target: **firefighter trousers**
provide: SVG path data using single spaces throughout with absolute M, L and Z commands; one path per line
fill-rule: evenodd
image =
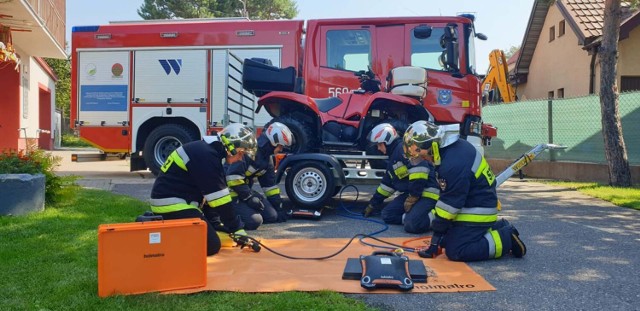
M 218 253 L 221 247 L 221 243 L 220 239 L 216 233 L 216 231 L 210 222 L 206 218 L 200 210 L 195 208 L 188 208 L 186 209 L 172 212 L 164 213 L 156 213 L 157 215 L 161 215 L 164 220 L 180 219 L 193 218 L 199 218 L 205 221 L 207 225 L 207 257 Z
M 240 216 L 241 220 L 244 222 L 244 226 L 245 230 L 255 230 L 264 223 L 272 223 L 276 222 L 278 216 L 277 212 L 270 202 L 265 198 L 261 200 L 264 206 L 264 210 L 260 212 L 250 207 L 245 203 L 236 198 L 232 202 L 235 213 Z
M 381 215 L 384 222 L 390 224 L 404 225 L 404 230 L 409 233 L 424 233 L 429 231 L 431 222 L 434 217 L 433 211 L 436 201 L 429 198 L 422 198 L 417 201 L 408 213 L 405 216 L 404 203 L 409 194 L 404 193 L 397 196 L 382 209 Z
M 448 258 L 453 261 L 462 261 L 466 262 L 486 260 L 501 257 L 511 251 L 511 235 L 514 229 L 505 219 L 500 219 L 490 226 L 476 226 L 459 223 L 455 223 L 446 233 L 442 242 L 441 246 L 445 248 L 445 252 Z

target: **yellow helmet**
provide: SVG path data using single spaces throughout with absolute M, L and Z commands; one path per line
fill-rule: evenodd
M 438 126 L 430 122 L 420 120 L 422 121 L 417 121 L 410 125 L 403 137 L 403 145 L 406 157 L 410 159 L 415 159 L 419 157 L 422 150 L 428 150 L 434 148 L 432 152 L 436 161 L 439 162 L 439 154 L 436 160 L 435 156 L 438 151 L 438 146 L 441 141 L 441 134 Z
M 219 134 L 228 151 L 233 152 L 232 150 L 244 150 L 244 153 L 247 154 L 250 158 L 254 159 L 257 149 L 257 143 L 255 135 L 252 129 L 242 124 L 238 123 L 233 123 L 223 128 Z

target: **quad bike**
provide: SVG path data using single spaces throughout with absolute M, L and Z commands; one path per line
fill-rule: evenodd
M 291 154 L 317 152 L 330 153 L 359 152 L 366 151 L 368 145 L 367 134 L 379 123 L 391 123 L 401 135 L 413 121 L 431 119 L 429 114 L 420 101 L 426 92 L 426 70 L 419 67 L 399 67 L 391 71 L 387 92 L 381 92 L 381 84 L 372 70 L 354 72 L 360 82 L 361 88 L 348 93 L 340 94 L 336 97 L 322 98 L 313 98 L 292 91 L 286 92 L 278 90 L 293 90 L 294 77 L 286 78 L 282 76 L 295 74 L 292 68 L 284 69 L 276 68 L 251 59 L 245 60 L 243 82 L 245 89 L 258 95 L 263 95 L 258 101 L 257 113 L 263 106 L 273 118 L 272 121 L 281 122 L 290 128 L 294 136 L 294 144 L 290 150 Z M 278 84 L 277 81 L 289 81 L 291 82 Z M 266 69 L 267 73 L 256 69 Z
M 244 64 L 243 87 L 261 97 L 258 102 L 257 113 L 264 106 L 275 121 L 287 124 L 294 136 L 294 143 L 277 169 L 277 182 L 286 174 L 285 184 L 287 195 L 298 208 L 314 210 L 322 207 L 324 202 L 338 193 L 346 183 L 346 179 L 366 179 L 371 177 L 379 179 L 384 172 L 386 156 L 380 155 L 375 146 L 368 143 L 367 134 L 379 123 L 391 123 L 401 136 L 410 123 L 420 120 L 434 120 L 420 102 L 426 93 L 426 70 L 418 67 L 400 67 L 392 70 L 386 92 L 381 91 L 381 83 L 371 69 L 355 72 L 360 82 L 360 89 L 334 97 L 321 99 L 312 98 L 295 92 L 295 74 L 292 68 L 280 69 L 259 61 L 246 59 Z M 369 161 L 371 169 L 347 167 L 345 161 L 354 161 Z M 310 214 L 315 217 L 317 211 Z

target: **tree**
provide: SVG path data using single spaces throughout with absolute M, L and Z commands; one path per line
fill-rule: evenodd
M 55 85 L 56 89 L 55 107 L 61 111 L 63 122 L 65 125 L 65 119 L 68 119 L 70 112 L 71 74 L 70 60 L 66 59 L 60 59 L 44 58 L 45 62 L 50 66 L 58 78 L 58 79 Z M 63 133 L 67 127 L 66 128 L 63 124 Z
M 600 59 L 601 68 L 600 99 L 602 119 L 602 128 L 604 141 L 605 153 L 608 164 L 609 174 L 609 182 L 610 186 L 627 187 L 631 186 L 631 180 L 630 171 L 626 148 L 623 136 L 619 108 L 619 94 L 616 79 L 617 75 L 618 45 L 621 16 L 621 0 L 606 0 L 605 2 L 602 41 L 598 52 Z
M 508 61 L 520 48 L 520 45 L 516 46 L 512 46 L 506 51 L 505 52 L 505 57 Z
M 200 18 L 227 17 L 237 17 L 245 15 L 254 19 L 268 20 L 281 19 L 290 19 L 295 17 L 298 13 L 297 5 L 295 0 L 144 0 L 144 2 L 138 10 L 138 14 L 145 20 L 152 19 Z

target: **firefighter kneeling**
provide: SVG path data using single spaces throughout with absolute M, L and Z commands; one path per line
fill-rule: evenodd
M 215 230 L 222 230 L 227 233 L 233 233 L 233 237 L 246 236 L 242 222 L 233 211 L 231 195 L 226 183 L 222 160 L 225 159 L 227 163 L 234 163 L 241 160 L 245 153 L 255 153 L 256 141 L 252 131 L 248 136 L 245 129 L 233 124 L 225 128 L 225 132 L 232 134 L 230 139 L 216 135 L 203 137 L 203 140 L 191 142 L 183 145 L 171 153 L 161 168 L 160 173 L 153 185 L 150 202 L 153 213 L 161 216 L 165 219 L 201 218 L 207 222 L 207 256 L 215 255 L 221 249 L 221 241 Z M 222 220 L 224 224 L 213 224 L 209 221 L 214 213 Z M 206 203 L 200 212 L 199 205 L 204 199 Z
M 427 161 L 417 159 L 412 163 L 405 156 L 402 144 L 394 127 L 387 123 L 383 123 L 376 126 L 368 136 L 369 141 L 377 144 L 379 152 L 389 155 L 386 172 L 369 205 L 364 212 L 364 216 L 368 217 L 375 210 L 381 209 L 382 219 L 388 224 L 402 224 L 406 232 L 413 233 L 423 233 L 429 231 L 431 222 L 434 218 L 433 209 L 438 198 L 439 192 L 432 164 Z M 382 209 L 384 200 L 397 191 L 401 193 Z
M 520 259 L 526 254 L 526 248 L 514 226 L 504 219 L 497 220 L 498 204 L 495 176 L 492 172 L 487 162 L 480 152 L 466 140 L 460 139 L 458 134 L 445 134 L 444 129 L 426 121 L 419 121 L 412 124 L 405 134 L 403 141 L 404 149 L 408 158 L 428 160 L 436 166 L 440 188 L 440 195 L 435 207 L 435 218 L 432 223 L 433 236 L 431 246 L 428 251 L 419 254 L 424 257 L 434 257 L 440 245 L 444 247 L 448 258 L 454 261 L 476 261 L 497 258 L 509 253 Z

